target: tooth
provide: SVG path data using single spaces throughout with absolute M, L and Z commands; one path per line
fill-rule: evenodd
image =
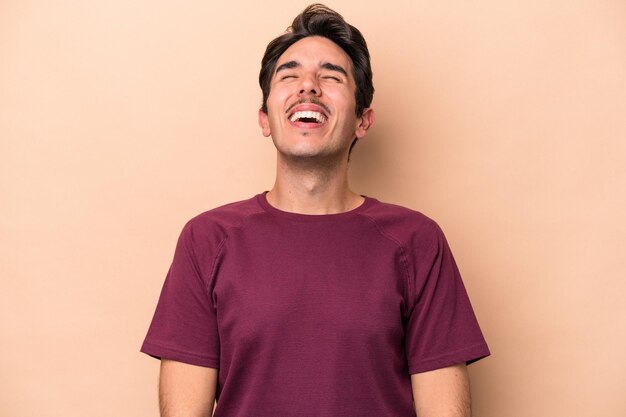
M 297 111 L 290 117 L 290 121 L 293 122 L 297 121 L 299 119 L 304 118 L 315 119 L 318 123 L 322 123 L 326 122 L 326 118 L 322 113 L 314 111 Z

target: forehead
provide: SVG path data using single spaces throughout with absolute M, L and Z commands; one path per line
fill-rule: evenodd
M 301 39 L 293 44 L 279 57 L 276 67 L 288 61 L 296 61 L 304 66 L 313 65 L 319 66 L 325 63 L 340 65 L 346 69 L 350 74 L 352 67 L 352 61 L 345 51 L 335 43 L 327 38 L 318 36 L 311 36 Z

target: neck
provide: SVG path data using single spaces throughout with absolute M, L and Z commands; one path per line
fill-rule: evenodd
M 345 212 L 354 209 L 363 203 L 364 199 L 350 190 L 347 177 L 348 171 L 348 164 L 347 160 L 334 163 L 326 163 L 299 161 L 290 161 L 278 155 L 276 178 L 274 186 L 267 194 L 267 200 L 273 206 L 284 211 L 305 214 L 332 214 Z

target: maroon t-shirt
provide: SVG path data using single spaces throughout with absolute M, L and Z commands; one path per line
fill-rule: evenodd
M 342 214 L 309 215 L 284 212 L 268 204 L 264 192 L 248 200 L 225 205 L 196 216 L 184 226 L 153 319 L 141 351 L 152 356 L 219 369 L 214 417 L 349 417 L 415 417 L 410 374 L 477 360 L 490 354 L 443 232 L 435 222 L 419 212 L 366 197 L 362 206 Z

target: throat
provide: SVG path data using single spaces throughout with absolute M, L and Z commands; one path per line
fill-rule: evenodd
M 275 207 L 284 211 L 303 214 L 318 215 L 322 215 L 343 213 L 354 209 L 359 206 L 364 202 L 364 198 L 351 192 L 347 186 L 343 187 L 308 187 L 304 184 L 294 188 L 285 189 L 283 184 L 276 183 L 274 187 L 267 195 L 267 199 L 268 203 Z

